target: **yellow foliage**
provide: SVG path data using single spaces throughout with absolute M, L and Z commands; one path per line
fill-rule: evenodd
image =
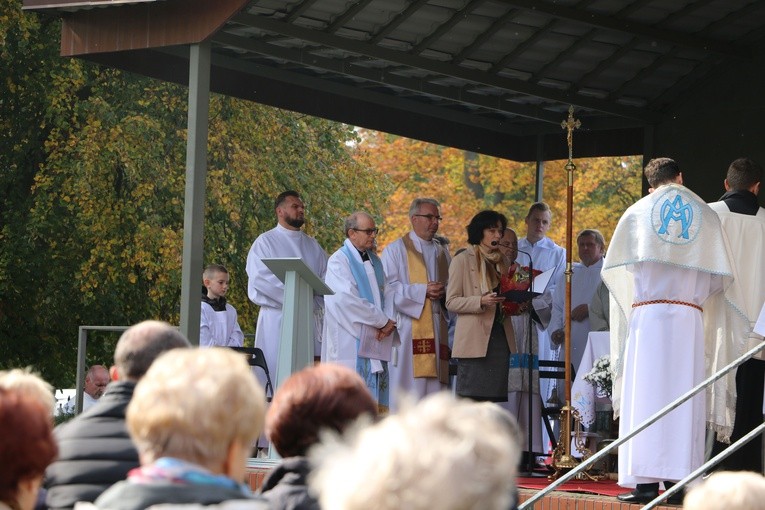
M 430 197 L 438 200 L 442 207 L 442 220 L 439 233 L 450 239 L 452 252 L 465 245 L 467 237 L 465 228 L 472 216 L 483 209 L 494 209 L 506 215 L 510 226 L 522 237 L 526 232 L 524 219 L 534 198 L 536 165 L 499 159 L 371 131 L 362 131 L 360 147 L 368 164 L 391 179 L 395 188 L 389 198 L 387 210 L 383 213 L 378 243 L 380 249 L 409 230 L 408 208 L 415 197 Z M 622 212 L 641 196 L 641 158 L 628 156 L 576 160 L 573 200 L 573 235 L 585 228 L 597 228 L 609 239 Z M 565 246 L 567 179 L 564 161 L 545 162 L 543 198 L 550 206 L 553 213 L 553 221 L 548 235 L 557 243 Z

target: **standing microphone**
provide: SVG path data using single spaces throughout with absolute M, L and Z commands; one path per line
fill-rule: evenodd
M 532 306 L 528 314 L 528 323 L 526 326 L 526 349 L 528 377 L 527 410 L 527 431 L 528 435 L 527 440 L 527 472 L 533 476 L 534 470 L 534 464 L 533 439 L 534 434 L 532 397 L 533 393 L 533 379 L 532 328 L 535 328 L 533 319 L 534 313 Z M 533 281 L 534 277 L 532 255 L 528 252 L 516 248 L 517 253 L 522 253 L 528 257 L 529 261 L 529 291 L 533 291 Z M 541 402 L 541 387 L 540 389 L 540 404 Z

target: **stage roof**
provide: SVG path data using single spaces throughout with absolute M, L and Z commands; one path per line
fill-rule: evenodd
M 361 126 L 519 161 L 565 158 L 566 148 L 560 125 L 570 104 L 584 127 L 576 137 L 576 157 L 644 153 L 646 128 L 671 120 L 676 105 L 693 97 L 695 90 L 725 76 L 738 66 L 753 66 L 765 33 L 765 2 L 748 0 L 548 0 L 155 0 L 111 1 L 23 0 L 24 8 L 62 17 L 62 55 L 77 56 L 165 80 L 188 84 L 188 44 L 209 40 L 212 45 L 211 91 Z

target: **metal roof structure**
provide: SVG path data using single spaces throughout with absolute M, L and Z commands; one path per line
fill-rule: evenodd
M 211 41 L 211 90 L 356 125 L 515 160 L 530 161 L 539 159 L 538 137 L 542 137 L 543 160 L 566 157 L 560 124 L 572 104 L 584 128 L 577 138 L 577 156 L 636 154 L 644 153 L 644 128 L 670 120 L 675 104 L 727 69 L 728 64 L 753 66 L 765 35 L 765 2 L 758 0 L 225 0 L 156 0 L 110 1 L 24 0 L 24 8 L 53 13 L 63 18 L 62 54 L 78 56 L 163 79 L 187 84 L 188 43 Z

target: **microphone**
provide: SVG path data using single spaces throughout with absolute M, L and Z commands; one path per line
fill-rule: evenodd
M 495 240 L 490 242 L 491 246 L 496 246 L 500 243 L 499 242 Z
M 516 248 L 517 253 L 521 253 L 525 255 L 529 258 L 530 264 L 531 265 L 532 261 L 531 263 L 532 258 L 531 253 L 521 250 Z
M 529 282 L 530 286 L 529 290 L 533 290 L 533 281 L 534 277 L 533 262 L 531 253 L 518 249 L 516 249 L 517 252 L 523 254 L 527 256 L 529 260 Z

